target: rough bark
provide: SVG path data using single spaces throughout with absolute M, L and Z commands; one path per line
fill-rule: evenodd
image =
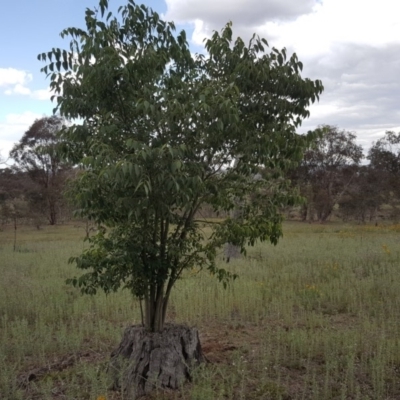
M 123 391 L 125 399 L 133 400 L 149 393 L 157 388 L 166 388 L 177 389 L 188 380 L 191 380 L 191 372 L 193 368 L 206 360 L 202 352 L 197 329 L 181 325 L 166 324 L 162 332 L 150 332 L 141 326 L 131 326 L 126 329 L 119 347 L 112 352 L 108 370 L 112 383 L 112 387 Z

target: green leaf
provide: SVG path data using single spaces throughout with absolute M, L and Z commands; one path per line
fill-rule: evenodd
M 182 166 L 182 164 L 180 160 L 175 160 L 171 165 L 171 172 L 174 173 L 178 170 L 180 170 Z
M 235 276 L 215 266 L 217 256 L 227 242 L 237 245 L 244 256 L 247 244 L 251 246 L 265 239 L 275 245 L 281 235 L 282 205 L 295 203 L 297 198 L 285 178 L 288 171 L 299 160 L 313 138 L 299 139 L 295 129 L 309 113 L 308 107 L 324 90 L 321 82 L 302 78 L 297 71 L 303 67 L 294 54 L 286 64 L 286 49 L 266 53 L 268 42 L 254 34 L 248 46 L 239 37 L 232 45 L 233 25 L 229 23 L 205 41 L 205 50 L 210 54 L 192 57 L 184 30 L 178 36 L 174 32 L 175 26 L 147 7 L 128 0 L 113 19 L 106 0 L 99 0 L 99 10 L 87 9 L 85 15 L 86 29 L 66 28 L 61 35 L 72 37 L 69 51 L 53 48 L 50 52 L 39 54 L 38 59 L 50 62 L 41 69 L 49 76 L 57 111 L 70 121 L 82 120 L 82 125 L 73 122 L 62 133 L 63 146 L 68 149 L 64 155 L 81 168 L 70 186 L 79 215 L 104 226 L 105 231 L 88 239 L 89 248 L 73 261 L 85 273 L 74 281 L 85 293 L 93 294 L 100 289 L 107 293 L 125 287 L 142 300 L 148 288 L 178 279 L 182 271 L 193 266 L 210 270 L 225 287 Z M 220 216 L 237 215 L 212 223 L 199 224 L 195 219 L 206 206 Z M 254 180 L 260 169 L 266 178 Z

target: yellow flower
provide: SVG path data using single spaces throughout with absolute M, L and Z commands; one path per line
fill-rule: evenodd
M 386 244 L 383 244 L 382 247 L 383 251 L 387 254 L 390 254 L 391 252 L 389 248 Z

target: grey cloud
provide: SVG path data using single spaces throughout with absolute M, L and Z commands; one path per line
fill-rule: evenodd
M 291 43 L 283 43 L 286 47 L 289 57 L 294 50 L 304 65 L 303 76 L 313 79 L 321 79 L 325 87 L 319 104 L 311 108 L 311 117 L 303 123 L 302 131 L 315 128 L 318 124 L 331 124 L 357 133 L 358 141 L 366 149 L 378 138 L 376 133 L 391 129 L 400 129 L 400 43 L 394 43 L 379 47 L 348 43 L 327 43 L 326 52 L 313 56 L 303 55 L 291 46 Z M 262 2 L 254 0 L 169 0 L 167 17 L 178 22 L 188 22 L 197 19 L 204 21 L 202 31 L 209 34 L 213 29 L 220 30 L 228 20 L 232 20 L 234 35 L 242 37 L 246 42 L 255 31 L 267 39 L 271 46 L 281 42 L 278 29 L 271 30 L 267 22 L 276 21 L 280 22 L 293 20 L 302 15 L 312 13 L 317 0 L 267 0 Z
M 266 22 L 278 20 L 283 21 L 292 20 L 301 15 L 310 13 L 317 2 L 316 0 L 266 0 L 262 1 L 254 0 L 205 0 L 201 1 L 197 0 L 176 0 L 167 2 L 168 8 L 167 17 L 177 22 L 185 22 L 200 19 L 213 29 L 220 29 L 226 22 L 231 21 L 237 26 L 245 26 L 247 27 L 260 25 Z
M 314 79 L 321 79 L 325 88 L 318 105 L 312 108 L 311 118 L 304 123 L 303 131 L 320 124 L 334 124 L 343 129 L 356 131 L 359 142 L 367 148 L 377 139 L 376 132 L 392 129 L 400 126 L 400 82 L 399 78 L 400 66 L 400 44 L 393 44 L 378 48 L 365 45 L 346 44 L 336 46 L 328 56 L 304 60 L 304 75 Z M 330 106 L 338 108 L 332 112 L 319 115 L 319 110 Z

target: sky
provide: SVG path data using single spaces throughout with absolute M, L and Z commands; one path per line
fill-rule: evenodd
M 243 38 L 247 43 L 253 32 L 266 39 L 271 47 L 286 48 L 289 56 L 295 52 L 304 65 L 302 76 L 321 80 L 325 88 L 319 102 L 310 107 L 311 117 L 303 122 L 299 132 L 305 132 L 322 124 L 335 125 L 342 129 L 356 133 L 358 144 L 362 145 L 366 154 L 373 142 L 381 138 L 388 129 L 400 132 L 400 3 L 395 0 L 242 0 L 142 0 L 144 4 L 151 7 L 169 21 L 174 21 L 178 31 L 185 28 L 192 52 L 203 52 L 203 40 L 211 35 L 214 30 L 220 31 L 228 21 L 232 21 L 234 35 Z M 61 39 L 59 33 L 66 27 L 84 27 L 85 9 L 96 7 L 99 0 L 3 0 L 0 22 L 0 154 L 4 160 L 13 146 L 19 140 L 35 119 L 51 115 L 54 104 L 50 102 L 49 82 L 40 70 L 43 66 L 36 56 L 57 47 L 68 49 L 69 41 Z M 125 4 L 125 0 L 109 0 L 109 8 L 115 12 L 119 6 Z

